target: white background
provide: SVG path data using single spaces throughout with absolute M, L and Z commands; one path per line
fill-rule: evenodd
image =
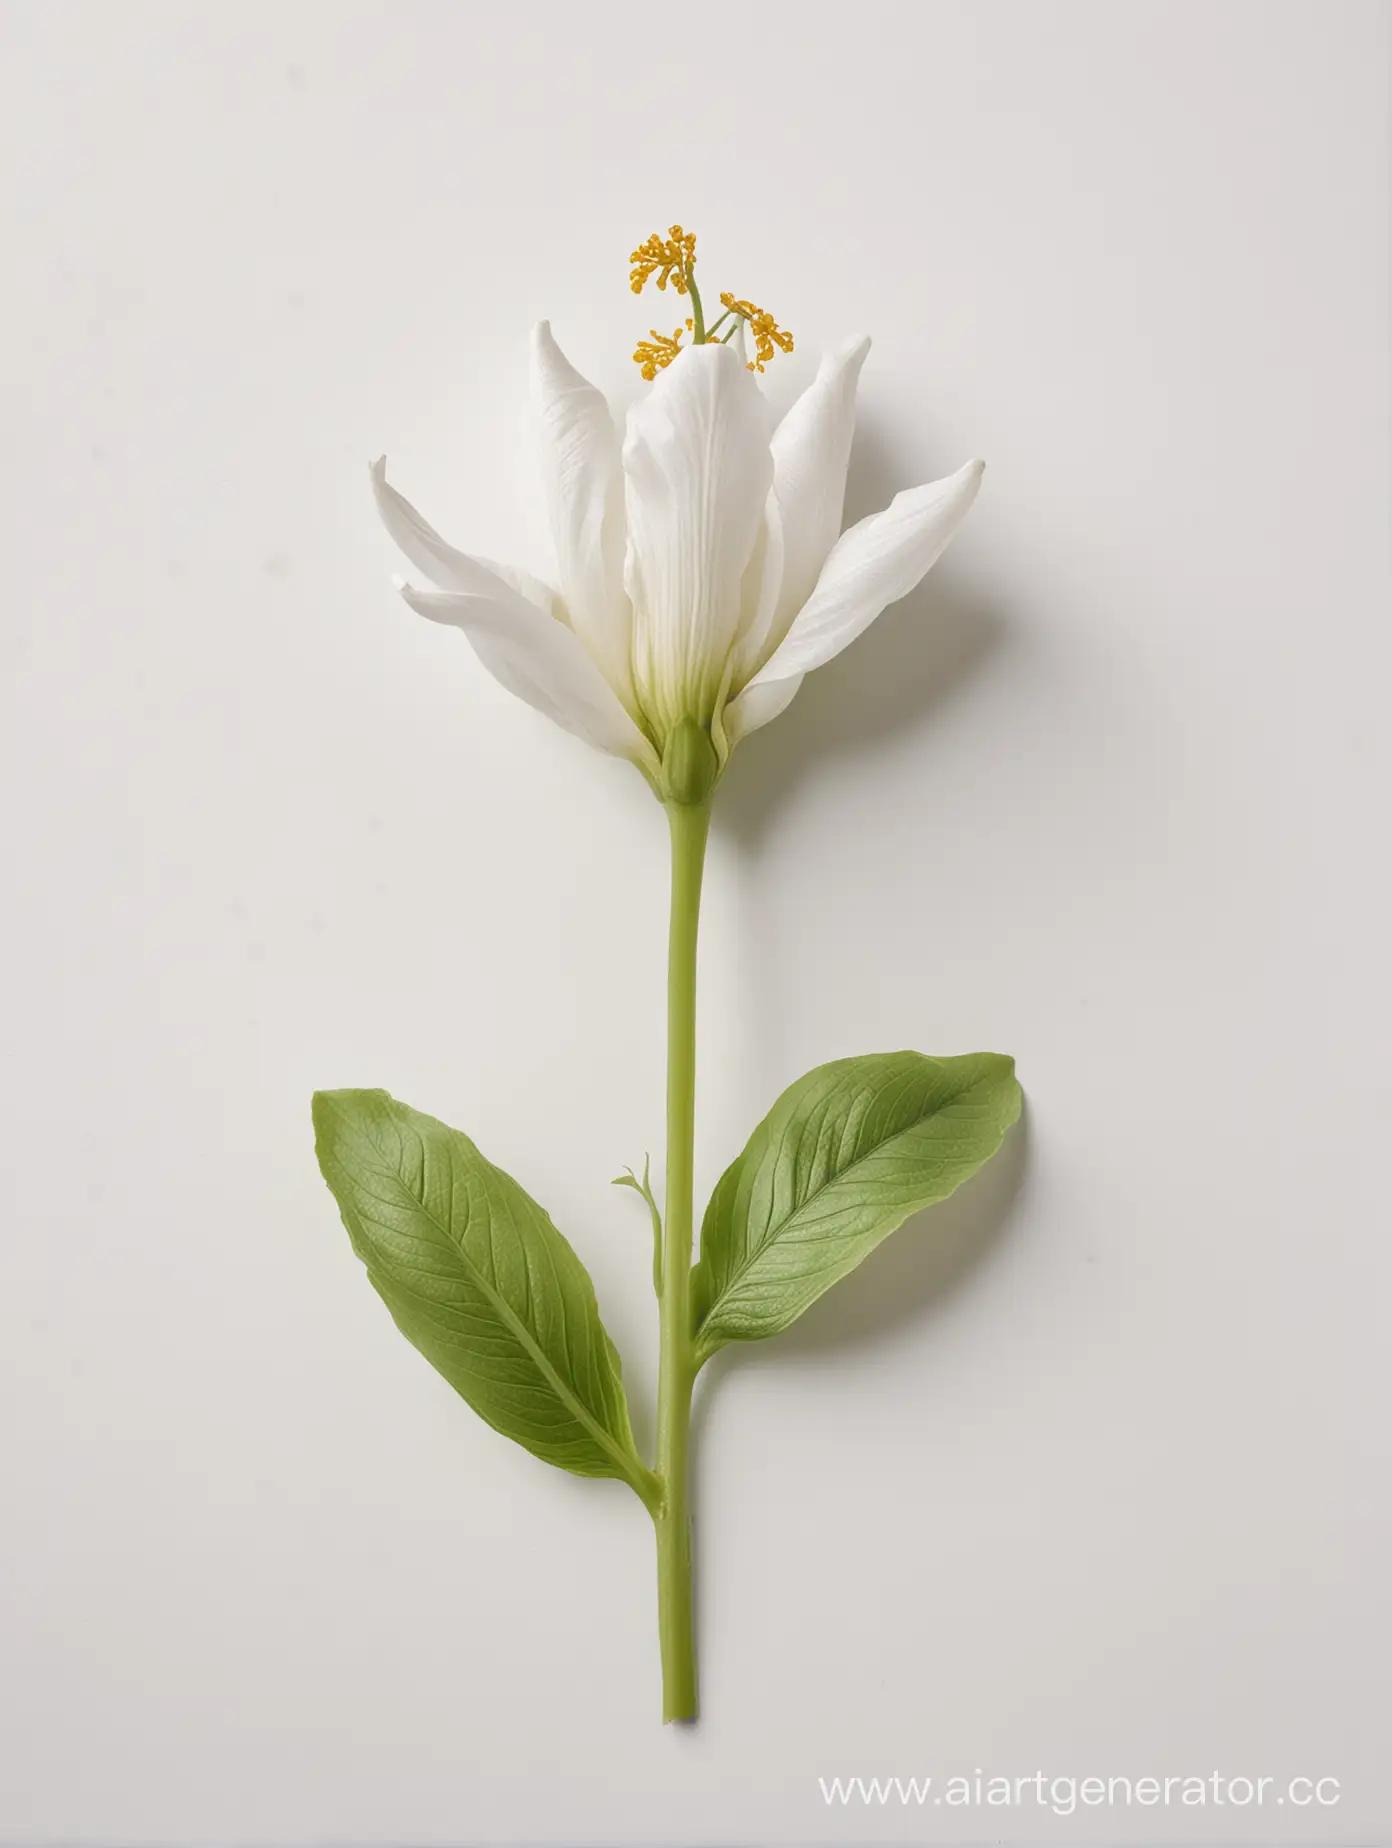
M 4 6 L 7 1056 L 0 1316 L 0 1840 L 171 1842 L 1369 1841 L 1389 1827 L 1387 707 L 1384 14 L 1371 4 L 718 6 L 12 3 Z M 643 783 L 507 698 L 459 641 L 400 607 L 366 485 L 374 453 L 457 543 L 546 568 L 527 422 L 526 330 L 545 313 L 577 363 L 623 403 L 640 389 L 630 345 L 672 302 L 628 295 L 628 249 L 674 217 L 699 230 L 705 281 L 769 303 L 800 341 L 766 386 L 784 404 L 830 341 L 873 332 L 848 515 L 982 453 L 986 490 L 941 569 L 739 753 L 722 792 L 704 935 L 699 1181 L 707 1188 L 781 1086 L 823 1058 L 902 1045 L 1017 1054 L 1028 1119 L 990 1175 L 891 1244 L 781 1342 L 711 1369 L 698 1413 L 703 1724 L 659 1727 L 651 1530 L 627 1491 L 551 1472 L 483 1427 L 395 1334 L 354 1260 L 311 1158 L 312 1087 L 375 1083 L 465 1128 L 545 1202 L 589 1263 L 648 1438 L 656 1345 L 643 1208 L 607 1181 L 660 1143 L 664 829 Z M 827 1811 L 818 1776 L 973 1772 L 1336 1776 L 1344 1799 L 1328 1810 Z

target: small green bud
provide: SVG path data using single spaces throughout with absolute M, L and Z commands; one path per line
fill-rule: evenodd
M 720 776 L 720 765 L 718 755 L 707 730 L 691 716 L 684 716 L 669 736 L 663 756 L 663 792 L 665 800 L 684 806 L 693 806 L 704 802 Z

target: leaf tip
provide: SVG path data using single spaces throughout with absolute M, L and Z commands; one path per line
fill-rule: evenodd
M 311 1100 L 311 1113 L 316 1139 L 316 1148 L 321 1154 L 329 1143 L 342 1135 L 351 1126 L 354 1116 L 359 1119 L 393 1105 L 395 1101 L 384 1088 L 338 1088 L 315 1090 Z

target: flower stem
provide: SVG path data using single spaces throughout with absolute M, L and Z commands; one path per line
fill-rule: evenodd
M 660 1347 L 657 1428 L 657 1469 L 663 1496 L 656 1517 L 659 1625 L 662 1666 L 664 1721 L 694 1719 L 697 1710 L 690 1539 L 688 1445 L 692 1392 L 696 1368 L 692 1328 L 691 1283 L 693 1220 L 696 965 L 700 894 L 710 815 L 709 798 L 697 804 L 667 804 L 671 842 L 671 900 L 669 936 L 666 1201 L 660 1305 Z
M 703 304 L 695 282 L 694 265 L 685 270 L 685 279 L 693 310 L 693 344 L 701 344 L 706 340 L 707 336 L 704 320 Z

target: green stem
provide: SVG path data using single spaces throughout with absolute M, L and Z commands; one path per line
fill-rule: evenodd
M 693 805 L 668 804 L 672 868 L 669 943 L 666 1202 L 662 1272 L 657 1429 L 657 1472 L 662 1485 L 662 1501 L 656 1516 L 659 1624 L 665 1721 L 695 1718 L 697 1710 L 690 1539 L 688 1447 L 692 1391 L 696 1369 L 692 1331 L 691 1285 L 693 1214 L 696 962 L 700 895 L 711 808 L 708 800 Z
M 706 338 L 706 333 L 702 301 L 694 278 L 694 266 L 686 270 L 685 279 L 693 310 L 693 344 L 702 344 Z

